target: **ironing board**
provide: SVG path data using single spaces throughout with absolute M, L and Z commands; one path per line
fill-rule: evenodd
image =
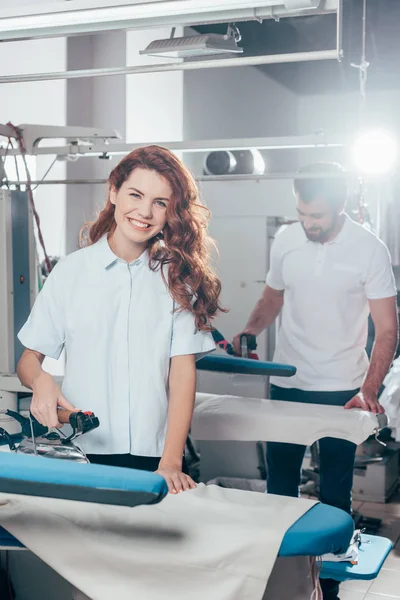
M 354 526 L 352 517 L 340 509 L 322 504 L 317 504 L 290 528 L 284 538 L 279 553 L 279 557 L 310 556 L 318 557 L 328 553 L 341 553 L 348 549 L 349 543 L 353 534 Z M 320 577 L 324 579 L 329 578 L 337 581 L 354 580 L 372 580 L 377 577 L 383 565 L 393 546 L 391 540 L 381 537 L 362 534 L 359 552 L 359 560 L 357 565 L 353 565 L 347 562 L 323 562 Z
M 283 540 L 279 553 L 279 557 L 308 556 L 317 556 L 329 552 L 340 552 L 347 549 L 353 533 L 353 522 L 350 516 L 338 509 L 321 504 L 317 504 L 288 530 Z M 22 544 L 4 529 L 0 527 L 0 548 L 23 548 Z
M 91 464 L 80 463 L 66 460 L 60 465 L 60 459 L 46 459 L 29 455 L 17 454 L 9 452 L 0 452 L 0 492 L 33 496 L 56 498 L 70 500 L 132 507 L 147 504 L 154 504 L 159 502 L 168 494 L 168 488 L 164 478 L 155 473 Z
M 30 455 L 20 455 L 8 453 L 0 453 L 0 492 L 33 496 L 49 497 L 133 507 L 143 504 L 152 504 L 161 502 L 168 492 L 164 479 L 156 474 L 142 471 L 65 461 L 60 469 L 59 460 L 38 458 Z M 279 552 L 279 556 L 317 556 L 329 552 L 340 552 L 347 548 L 353 533 L 353 522 L 350 516 L 338 509 L 321 504 L 317 504 L 288 530 L 284 538 Z M 4 529 L 0 527 L 0 547 L 24 547 Z
M 269 376 L 292 377 L 296 372 L 296 367 L 289 365 L 232 356 L 212 354 L 199 360 L 195 365 L 198 370 L 238 374 Z
M 87 464 L 65 461 L 60 469 L 59 460 L 44 459 L 32 456 L 0 452 L 0 492 L 109 504 L 130 507 L 161 502 L 167 493 L 167 485 L 163 478 L 153 473 L 98 465 Z M 353 522 L 351 516 L 336 508 L 321 504 L 317 504 L 289 528 L 282 542 L 279 553 L 279 557 L 308 556 L 320 556 L 329 552 L 337 553 L 346 550 L 353 533 Z M 373 542 L 364 545 L 364 550 L 360 555 L 359 566 L 353 567 L 344 563 L 325 563 L 321 576 L 342 579 L 372 579 L 376 576 L 391 548 L 391 543 L 383 538 L 363 536 Z M 0 527 L 0 550 L 24 549 L 23 545 L 4 529 Z

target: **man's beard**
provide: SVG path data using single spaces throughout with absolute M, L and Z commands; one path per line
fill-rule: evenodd
M 309 230 L 308 231 L 303 227 L 306 236 L 309 240 L 314 242 L 323 243 L 327 241 L 336 227 L 338 219 L 334 219 L 329 229 L 327 230 L 322 230 L 321 228 L 317 228 Z

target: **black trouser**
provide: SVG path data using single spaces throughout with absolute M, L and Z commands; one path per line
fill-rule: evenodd
M 327 504 L 351 513 L 351 494 L 352 490 L 356 445 L 345 440 L 330 438 L 324 438 L 319 441 L 319 459 L 320 501 Z M 267 491 L 274 494 L 288 496 L 298 497 L 301 478 L 301 469 L 306 447 L 301 445 L 267 442 Z M 344 406 L 359 390 L 333 392 L 309 392 L 296 389 L 286 389 L 271 385 L 270 399 L 316 404 Z M 333 580 L 327 579 L 321 581 L 324 600 L 338 600 L 339 583 Z
M 128 454 L 114 454 L 110 455 L 88 454 L 87 457 L 90 463 L 129 468 L 147 471 L 157 471 L 159 463 L 161 459 L 158 457 L 151 457 L 139 456 Z M 183 457 L 182 470 L 185 474 L 188 474 L 188 470 L 186 461 Z

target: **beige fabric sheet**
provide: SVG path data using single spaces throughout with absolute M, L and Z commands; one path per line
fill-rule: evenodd
M 316 503 L 309 500 L 282 497 L 200 484 L 196 489 L 176 496 L 169 495 L 158 505 L 129 508 L 7 494 L 0 494 L 0 523 L 27 547 L 91 600 L 248 600 L 262 599 L 283 538 L 287 530 Z

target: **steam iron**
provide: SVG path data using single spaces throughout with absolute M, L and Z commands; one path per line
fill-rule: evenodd
M 58 418 L 60 423 L 70 425 L 72 429 L 72 433 L 67 437 L 59 430 L 50 430 L 46 427 L 42 425 L 30 414 L 30 417 L 25 417 L 16 412 L 7 409 L 5 413 L 16 420 L 21 424 L 23 439 L 17 446 L 11 436 L 4 431 L 0 432 L 6 440 L 11 450 L 17 453 L 35 455 L 50 458 L 54 458 L 84 463 L 90 463 L 83 451 L 73 443 L 76 438 L 88 432 L 93 430 L 99 426 L 99 420 L 92 412 L 72 412 L 58 408 Z

